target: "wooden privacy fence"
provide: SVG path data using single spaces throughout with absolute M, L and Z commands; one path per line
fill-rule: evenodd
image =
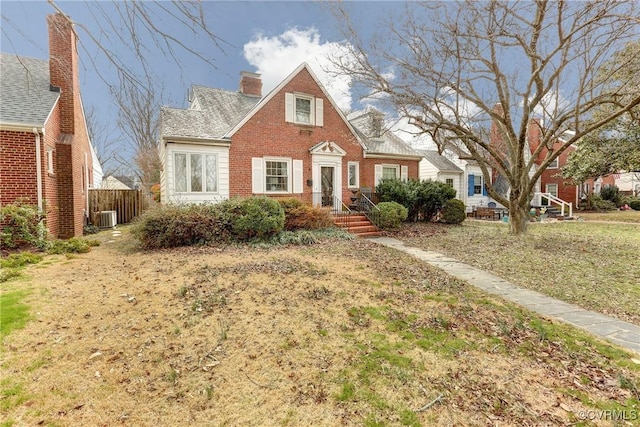
M 93 189 L 89 191 L 89 205 L 91 222 L 95 225 L 100 226 L 107 226 L 110 224 L 105 224 L 105 217 L 100 212 L 116 211 L 117 224 L 124 224 L 129 222 L 148 208 L 154 203 L 152 196 L 143 195 L 142 190 L 124 190 L 102 189 Z

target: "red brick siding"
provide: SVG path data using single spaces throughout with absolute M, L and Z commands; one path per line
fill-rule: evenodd
M 82 235 L 85 218 L 86 197 L 87 193 L 84 168 L 86 166 L 90 184 L 92 179 L 92 160 L 88 137 L 81 104 L 78 74 L 78 62 L 75 37 L 70 24 L 64 16 L 57 14 L 48 17 L 49 27 L 50 69 L 51 84 L 61 88 L 60 98 L 50 115 L 45 127 L 44 137 L 41 137 L 41 160 L 42 194 L 47 216 L 46 221 L 49 231 L 53 237 L 66 238 Z M 37 185 L 35 135 L 31 132 L 0 131 L 0 204 L 4 205 L 24 197 L 28 203 L 37 204 Z M 47 151 L 53 151 L 54 172 L 50 174 L 48 170 Z
M 329 141 L 334 142 L 347 153 L 342 159 L 342 192 L 345 203 L 349 201 L 350 191 L 347 187 L 348 161 L 360 161 L 360 185 L 373 187 L 374 177 L 373 164 L 388 163 L 409 165 L 409 177 L 418 178 L 418 161 L 398 161 L 378 159 L 364 159 L 362 147 L 353 135 L 337 111 L 333 109 L 331 104 L 308 71 L 304 69 L 268 101 L 232 138 L 230 149 L 230 196 L 250 196 L 252 191 L 252 166 L 251 161 L 252 157 L 279 156 L 303 160 L 303 191 L 306 199 L 310 199 L 311 187 L 306 186 L 306 181 L 312 179 L 312 158 L 309 149 L 320 142 Z M 302 93 L 323 99 L 323 126 L 302 126 L 285 122 L 285 93 Z
M 90 184 L 92 179 L 92 160 L 87 131 L 82 109 L 78 73 L 78 62 L 76 38 L 69 21 L 62 15 L 56 14 L 48 16 L 49 26 L 50 71 L 52 85 L 61 87 L 61 94 L 56 114 L 59 122 L 60 134 L 56 143 L 57 191 L 59 219 L 59 238 L 66 238 L 82 235 L 85 221 L 86 199 L 88 192 L 85 181 L 85 173 L 88 174 Z
M 0 133 L 0 181 L 1 185 L 0 194 L 0 205 L 4 205 L 12 203 L 21 198 L 26 202 L 32 204 L 37 204 L 36 156 L 35 139 L 35 135 L 31 132 L 24 132 L 8 131 L 2 130 Z

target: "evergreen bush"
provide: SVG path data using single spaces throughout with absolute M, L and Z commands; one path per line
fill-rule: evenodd
M 465 206 L 463 202 L 457 199 L 450 199 L 446 201 L 442 210 L 442 215 L 441 219 L 444 223 L 451 224 L 459 224 L 463 222 L 466 218 L 466 210 Z
M 399 228 L 402 224 L 402 222 L 406 220 L 408 216 L 408 211 L 406 207 L 396 202 L 382 202 L 377 205 L 379 211 L 379 215 L 375 221 L 375 225 L 382 229 L 394 229 Z

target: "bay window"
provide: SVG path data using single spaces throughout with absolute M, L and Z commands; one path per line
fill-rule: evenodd
M 213 154 L 193 153 L 174 153 L 174 169 L 175 191 L 178 193 L 214 193 L 218 192 L 218 186 L 217 155 Z

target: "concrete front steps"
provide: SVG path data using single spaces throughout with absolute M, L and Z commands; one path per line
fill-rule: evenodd
M 347 215 L 333 215 L 335 225 L 351 234 L 353 234 L 359 237 L 377 237 L 383 235 L 376 226 L 369 221 L 365 215 L 354 212 Z

